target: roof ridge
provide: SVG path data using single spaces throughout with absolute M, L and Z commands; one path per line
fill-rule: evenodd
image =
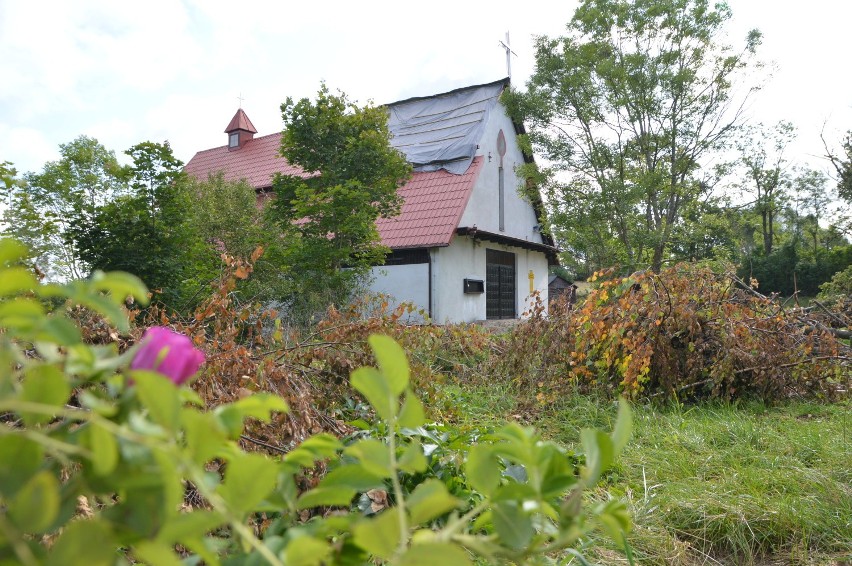
M 274 133 L 263 135 L 265 136 L 259 136 L 247 141 L 246 144 L 259 141 L 271 137 L 276 136 L 280 136 L 282 132 L 274 132 Z M 197 151 L 196 155 L 213 151 L 225 149 L 229 149 L 228 143 L 223 145 Z
M 424 95 L 412 97 L 384 104 L 380 106 L 384 106 L 391 107 L 418 100 L 424 100 L 453 94 L 467 90 L 492 86 L 499 84 L 501 84 L 505 87 L 510 86 L 510 81 L 509 76 L 501 79 L 487 83 L 472 85 L 461 87 L 444 92 L 430 95 Z

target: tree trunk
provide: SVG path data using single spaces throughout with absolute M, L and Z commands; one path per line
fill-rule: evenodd
M 768 207 L 762 211 L 762 229 L 764 248 L 765 255 L 771 254 L 773 245 L 773 220 L 772 214 Z
M 654 245 L 654 252 L 651 264 L 651 270 L 655 273 L 659 273 L 661 269 L 665 245 L 662 241 L 661 243 Z

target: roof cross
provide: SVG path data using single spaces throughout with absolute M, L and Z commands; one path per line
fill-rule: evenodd
M 242 106 L 242 103 L 245 99 L 240 92 L 237 98 L 238 98 L 239 102 L 239 108 L 243 107 Z
M 501 40 L 499 43 L 506 51 L 506 57 L 507 75 L 511 80 L 511 56 L 514 55 L 517 57 L 517 55 L 510 47 L 509 33 L 507 30 L 505 37 L 505 42 Z

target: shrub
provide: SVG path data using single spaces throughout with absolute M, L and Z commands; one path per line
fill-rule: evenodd
M 835 302 L 852 300 L 852 264 L 844 270 L 835 273 L 831 280 L 821 285 L 818 297 L 820 299 Z
M 177 383 L 186 377 L 185 367 L 172 356 L 180 352 L 199 362 L 193 348 L 169 334 L 119 354 L 116 344 L 87 344 L 63 307 L 47 312 L 40 299 L 61 296 L 104 317 L 123 333 L 130 329 L 122 306 L 129 295 L 144 303 L 147 293 L 137 278 L 126 274 L 94 274 L 90 279 L 65 285 L 40 285 L 27 269 L 17 265 L 25 251 L 15 242 L 0 241 L 0 563 L 105 565 L 124 561 L 171 565 L 180 563 L 308 565 L 378 561 L 401 564 L 472 564 L 471 557 L 520 563 L 574 547 L 591 528 L 602 528 L 622 544 L 629 523 L 623 503 L 611 500 L 589 508 L 582 491 L 595 485 L 627 442 L 631 427 L 628 406 L 623 402 L 612 435 L 591 429 L 582 431 L 583 463 L 578 472 L 576 457 L 527 428 L 511 423 L 490 436 L 447 448 L 460 465 L 439 480 L 429 463 L 434 427 L 427 427 L 423 406 L 411 390 L 409 363 L 400 345 L 385 335 L 368 339 L 377 367 L 361 367 L 352 373 L 352 385 L 372 406 L 378 418 L 372 433 L 345 444 L 326 433 L 311 436 L 278 458 L 247 452 L 237 445 L 247 419 L 266 421 L 289 409 L 282 396 L 252 392 L 208 410 L 200 396 Z M 328 459 L 337 464 L 311 489 L 300 490 L 296 479 Z M 382 503 L 365 514 L 353 501 L 365 491 Z M 209 351 L 205 374 L 216 368 L 215 351 Z M 171 379 L 151 370 L 166 362 Z M 228 352 L 230 343 L 217 346 Z

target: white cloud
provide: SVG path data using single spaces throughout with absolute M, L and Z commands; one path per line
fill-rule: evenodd
M 41 169 L 42 164 L 59 158 L 58 145 L 53 144 L 42 131 L 31 128 L 13 128 L 0 123 L 0 162 L 11 161 L 20 174 L 30 171 L 34 172 Z
M 361 102 L 371 99 L 379 103 L 495 80 L 505 75 L 505 54 L 497 44 L 508 28 L 517 57 L 513 58 L 513 82 L 521 86 L 534 68 L 532 34 L 559 35 L 570 17 L 577 1 L 532 0 L 523 5 L 503 0 L 481 3 L 440 0 L 417 4 L 383 1 L 368 4 L 348 1 L 298 2 L 259 0 L 237 4 L 229 0 L 153 0 L 143 3 L 91 0 L 68 2 L 41 0 L 5 0 L 0 3 L 0 132 L 26 132 L 20 143 L 2 142 L 0 152 L 24 169 L 38 169 L 58 145 L 89 131 L 116 153 L 139 141 L 169 139 L 180 158 L 188 159 L 196 150 L 224 143 L 223 128 L 237 107 L 237 94 L 244 93 L 246 109 L 261 134 L 281 129 L 279 106 L 286 96 L 312 96 L 323 79 Z M 794 1 L 732 0 L 734 36 L 740 40 L 748 29 L 759 26 L 765 32 L 763 54 L 780 65 L 776 76 L 751 107 L 756 118 L 770 123 L 784 117 L 798 123 L 803 135 L 803 154 L 819 150 L 818 129 L 827 117 L 837 132 L 852 127 L 852 85 L 843 70 L 846 30 L 852 6 L 827 0 L 811 0 L 806 6 Z

